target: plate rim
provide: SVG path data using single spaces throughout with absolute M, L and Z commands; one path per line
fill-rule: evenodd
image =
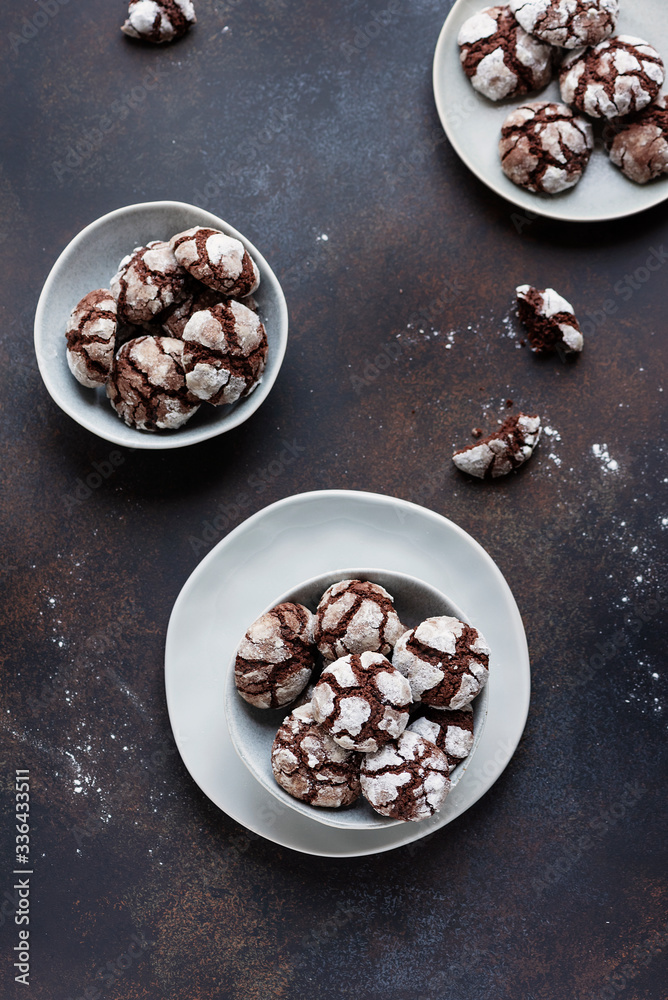
M 289 316 L 285 296 L 280 281 L 264 256 L 247 237 L 220 217 L 204 209 L 186 202 L 163 199 L 135 203 L 114 209 L 88 223 L 69 240 L 52 265 L 41 289 L 36 308 L 33 326 L 33 345 L 41 379 L 50 397 L 63 412 L 90 433 L 117 446 L 143 450 L 169 450 L 196 445 L 234 429 L 251 417 L 267 398 L 278 378 L 286 354 L 289 331 Z M 93 420 L 80 413 L 67 396 L 60 393 L 51 377 L 43 333 L 46 313 L 49 299 L 67 255 L 98 229 L 102 228 L 115 218 L 146 210 L 164 211 L 169 209 L 195 213 L 203 219 L 207 218 L 225 233 L 240 240 L 249 251 L 262 271 L 263 278 L 268 278 L 277 302 L 282 334 L 277 340 L 276 369 L 272 382 L 260 382 L 249 398 L 253 401 L 246 408 L 230 413 L 224 427 L 214 423 L 201 428 L 195 438 L 177 432 L 167 435 L 152 434 L 129 428 L 120 420 L 119 432 L 124 429 L 133 433 L 132 440 L 120 440 L 118 435 L 97 426 Z
M 184 583 L 173 605 L 166 634 L 164 673 L 165 693 L 169 719 L 183 764 L 194 782 L 203 794 L 226 815 L 249 831 L 277 845 L 305 855 L 335 858 L 360 857 L 396 849 L 413 843 L 444 827 L 476 803 L 500 777 L 512 758 L 526 726 L 531 696 L 531 672 L 527 640 L 521 615 L 512 591 L 496 563 L 476 539 L 445 516 L 407 500 L 370 491 L 323 489 L 298 493 L 278 500 L 257 511 L 234 528 L 197 564 Z M 345 500 L 400 507 L 430 521 L 435 525 L 453 531 L 480 552 L 490 573 L 505 592 L 515 617 L 516 635 L 520 645 L 522 674 L 525 680 L 521 691 L 515 692 L 514 705 L 516 717 L 511 738 L 507 739 L 508 748 L 501 761 L 494 757 L 493 773 L 478 779 L 478 786 L 464 808 L 452 816 L 435 817 L 427 824 L 408 824 L 378 831 L 353 831 L 370 842 L 363 848 L 335 850 L 318 848 L 312 843 L 308 848 L 291 842 L 294 838 L 277 835 L 271 824 L 267 830 L 260 821 L 247 822 L 221 805 L 200 782 L 194 772 L 196 767 L 179 740 L 175 693 L 172 689 L 171 662 L 174 657 L 175 634 L 179 617 L 200 575 L 234 539 L 282 509 L 302 503 L 316 503 L 322 501 Z M 397 842 L 385 843 L 372 842 L 375 837 L 404 834 Z M 313 824 L 314 841 L 323 828 L 319 823 L 300 816 L 300 823 Z M 328 833 L 345 838 L 347 831 L 326 827 Z M 240 767 L 246 769 L 230 745 L 230 752 Z M 262 794 L 269 800 L 269 793 L 263 790 Z
M 525 193 L 535 199 L 535 204 L 527 205 L 523 199 L 524 191 L 519 187 L 516 194 L 496 186 L 475 163 L 457 138 L 448 121 L 448 115 L 444 104 L 445 96 L 439 81 L 439 75 L 442 69 L 449 64 L 452 57 L 448 50 L 450 27 L 458 10 L 471 3 L 471 0 L 455 0 L 441 27 L 434 52 L 432 64 L 432 88 L 437 111 L 441 125 L 450 144 L 461 161 L 487 188 L 501 198 L 525 212 L 556 221 L 578 224 L 586 224 L 610 222 L 641 214 L 658 206 L 668 199 L 668 176 L 663 178 L 664 190 L 662 194 L 646 205 L 624 209 L 616 213 L 572 215 L 560 213 L 557 208 L 558 203 L 546 201 L 530 192 Z M 472 97 L 477 98 L 476 90 L 471 86 Z M 531 99 L 541 100 L 539 91 L 536 97 Z

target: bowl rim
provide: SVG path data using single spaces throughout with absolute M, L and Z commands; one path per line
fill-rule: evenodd
M 238 725 L 233 705 L 252 707 L 238 695 L 234 678 L 234 666 L 238 641 L 229 662 L 223 690 L 223 708 L 231 743 L 237 755 L 255 780 L 276 799 L 285 806 L 325 825 L 339 829 L 374 830 L 406 825 L 404 821 L 385 818 L 378 814 L 369 806 L 370 814 L 368 820 L 350 820 L 351 814 L 339 809 L 327 809 L 315 807 L 293 797 L 274 780 L 267 780 L 264 773 L 256 768 L 252 754 L 244 753 L 245 747 Z M 325 589 L 337 582 L 348 579 L 365 579 L 375 583 L 374 574 L 397 577 L 407 582 L 419 584 L 421 588 L 430 591 L 449 604 L 461 621 L 471 625 L 470 620 L 456 603 L 442 591 L 418 577 L 401 571 L 380 568 L 354 567 L 320 573 L 292 586 L 264 609 L 257 619 L 279 604 L 288 601 L 295 592 L 311 586 L 325 578 L 330 580 Z M 471 761 L 480 742 L 488 714 L 489 688 L 487 683 L 474 701 L 480 699 L 479 721 L 474 733 L 474 743 L 469 754 L 450 774 L 451 784 L 450 793 L 462 778 Z M 291 713 L 290 706 L 286 704 L 285 718 Z
M 79 231 L 65 246 L 50 269 L 39 296 L 34 319 L 34 346 L 39 372 L 48 393 L 59 408 L 81 426 L 102 439 L 121 447 L 130 447 L 142 450 L 168 450 L 185 447 L 203 442 L 233 429 L 251 417 L 262 404 L 273 387 L 281 369 L 287 348 L 289 320 L 286 299 L 279 280 L 263 255 L 248 238 L 224 220 L 202 208 L 185 202 L 170 200 L 157 200 L 136 203 L 115 209 L 99 217 Z M 165 211 L 169 209 L 194 213 L 200 221 L 193 220 L 192 226 L 210 226 L 240 240 L 260 268 L 263 285 L 268 285 L 278 308 L 279 319 L 274 336 L 274 359 L 270 376 L 263 379 L 249 396 L 218 421 L 208 423 L 199 428 L 186 425 L 178 431 L 167 434 L 153 434 L 128 427 L 120 419 L 118 435 L 97 425 L 96 419 L 81 413 L 73 403 L 69 393 L 63 393 L 51 375 L 50 366 L 51 357 L 45 343 L 46 317 L 51 296 L 69 256 L 98 230 L 102 230 L 115 220 L 134 214 Z M 127 433 L 121 437 L 122 429 L 132 434 L 132 443 L 127 440 Z

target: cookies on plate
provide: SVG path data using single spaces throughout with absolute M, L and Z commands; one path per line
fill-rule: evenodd
M 248 395 L 258 386 L 266 365 L 268 345 L 265 329 L 257 314 L 238 301 L 230 300 L 193 313 L 183 329 L 183 360 L 188 388 L 196 397 L 213 405 L 231 404 Z
M 444 709 L 459 709 L 468 704 L 480 693 L 488 679 L 490 650 L 480 632 L 472 626 L 450 616 L 429 617 L 402 636 L 395 647 L 392 663 L 408 680 L 414 701 Z
M 560 87 L 562 100 L 593 118 L 613 119 L 640 111 L 657 97 L 665 78 L 665 71 L 662 58 L 653 46 L 641 39 L 630 36 L 618 36 L 606 40 L 591 48 L 572 53 L 563 63 L 560 72 Z
M 474 720 L 472 707 L 468 705 L 457 710 L 439 709 L 432 707 L 425 708 L 417 718 L 407 727 L 407 731 L 414 732 L 431 742 L 444 752 L 448 760 L 450 772 L 470 754 L 474 740 Z
M 527 32 L 548 43 L 569 49 L 596 44 L 613 34 L 616 24 L 619 8 L 618 0 L 511 0 L 511 6 L 517 20 Z
M 116 353 L 107 385 L 107 394 L 113 408 L 128 426 L 146 431 L 173 430 L 180 428 L 196 413 L 201 402 L 188 391 L 183 364 L 183 341 L 172 338 L 145 335 L 129 341 Z
M 569 189 L 579 182 L 588 163 L 594 146 L 593 130 L 590 123 L 581 117 L 576 117 L 566 104 L 544 102 L 532 102 L 519 106 L 508 115 L 502 127 L 499 150 L 503 172 L 515 184 L 533 192 L 553 195 Z
M 314 616 L 304 605 L 287 602 L 276 606 L 258 618 L 248 629 L 238 648 L 235 661 L 235 682 L 237 690 L 244 700 L 258 708 L 277 708 L 289 704 L 305 689 L 311 677 L 317 653 L 314 641 Z
M 317 607 L 315 636 L 317 647 L 325 659 L 334 660 L 349 653 L 361 653 L 367 651 L 389 654 L 399 637 L 405 630 L 394 608 L 392 596 L 382 587 L 369 581 L 344 580 L 330 586 L 323 595 Z
M 520 96 L 541 88 L 549 84 L 553 71 L 553 48 L 528 34 L 518 23 L 508 5 L 500 5 L 486 8 L 468 19 L 461 27 L 458 37 L 461 64 L 473 87 L 484 96 L 493 101 Z
M 607 138 L 607 146 L 611 162 L 616 166 L 631 180 L 639 184 L 645 184 L 668 172 L 668 96 L 663 95 L 655 102 L 647 106 L 640 114 L 629 120 L 611 123 L 611 134 Z
M 311 702 L 314 718 L 325 727 L 335 741 L 343 748 L 367 753 L 374 752 L 390 740 L 399 736 L 407 726 L 409 719 L 409 707 L 412 702 L 411 689 L 407 680 L 381 653 L 364 652 L 360 654 L 350 654 L 337 660 L 325 668 L 315 686 Z
M 360 796 L 360 754 L 346 749 L 334 741 L 325 728 L 316 722 L 310 705 L 306 704 L 294 710 L 284 721 L 278 730 L 272 748 L 272 770 L 277 783 L 293 797 L 316 807 L 339 808 L 353 803 Z
M 95 388 L 106 383 L 111 370 L 115 348 L 117 325 L 117 303 L 109 290 L 99 289 L 86 294 L 72 311 L 66 328 L 67 360 L 70 370 L 79 383 L 88 388 Z
M 237 239 L 221 232 L 207 227 L 194 227 L 171 238 L 170 245 L 179 264 L 201 283 L 229 297 L 241 298 L 251 294 L 258 289 L 260 278 L 259 269 L 242 243 Z
M 417 733 L 406 731 L 396 741 L 363 758 L 361 763 L 360 780 L 363 795 L 376 812 L 386 817 L 407 822 L 415 822 L 428 818 L 441 809 L 450 790 L 449 765 L 445 753 Z
M 118 271 L 111 280 L 110 289 L 117 303 L 118 318 L 131 324 L 140 325 L 149 323 L 158 318 L 163 311 L 186 297 L 186 272 L 178 263 L 168 243 L 161 241 L 152 241 L 144 247 L 139 247 L 121 261 Z

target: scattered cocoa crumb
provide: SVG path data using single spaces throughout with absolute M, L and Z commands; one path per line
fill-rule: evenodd
M 482 436 L 483 432 L 482 428 L 478 427 L 474 427 L 476 428 L 473 428 L 471 433 L 474 438 L 478 438 Z
M 512 399 L 507 399 L 506 402 L 506 407 L 510 408 L 511 407 L 515 404 L 514 403 Z

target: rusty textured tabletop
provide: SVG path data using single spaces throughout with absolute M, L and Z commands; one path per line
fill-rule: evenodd
M 665 615 L 668 596 L 665 423 L 668 203 L 622 222 L 578 227 L 519 214 L 469 174 L 442 135 L 431 90 L 431 59 L 449 4 L 432 0 L 197 0 L 198 25 L 182 42 L 161 48 L 132 43 L 118 32 L 126 8 L 119 0 L 14 0 L 0 9 L 2 130 L 0 189 L 2 480 L 2 591 L 0 921 L 3 997 L 33 996 L 36 1000 L 273 1000 L 309 997 L 419 1000 L 658 1000 L 666 996 L 666 708 Z M 350 859 L 311 858 L 250 835 L 209 801 L 184 768 L 168 722 L 163 675 L 165 634 L 173 602 L 194 567 L 223 535 L 205 527 L 224 504 L 231 528 L 276 499 L 319 488 L 355 488 L 413 500 L 451 518 L 485 547 L 509 581 L 523 616 L 532 660 L 532 701 L 524 737 L 505 771 L 477 804 L 426 842 L 376 856 Z M 163 198 L 195 203 L 228 221 L 259 247 L 282 281 L 291 317 L 286 363 L 267 402 L 246 424 L 207 443 L 171 452 L 114 451 L 59 410 L 41 383 L 31 344 L 38 292 L 59 252 L 87 223 L 122 205 Z M 449 462 L 454 447 L 471 442 L 471 429 L 521 409 L 540 413 L 549 432 L 523 471 L 490 484 L 465 479 Z M 585 352 L 574 364 L 531 356 L 513 315 L 513 289 L 522 282 L 555 287 L 574 303 L 587 332 Z M 15 771 L 30 771 L 30 904 L 15 885 Z M 30 986 L 15 982 L 15 957 L 26 904 L 29 908 Z

